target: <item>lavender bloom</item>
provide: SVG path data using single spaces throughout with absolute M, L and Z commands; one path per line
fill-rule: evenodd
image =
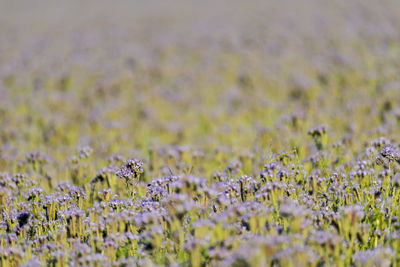
M 41 267 L 46 265 L 40 260 L 40 259 L 35 256 L 34 256 L 30 259 L 28 259 L 24 261 L 24 262 L 19 265 L 21 267 Z
M 91 147 L 87 146 L 82 146 L 84 147 L 79 147 L 78 150 L 78 155 L 80 159 L 87 158 L 93 153 L 93 149 Z
M 242 164 L 241 162 L 235 159 L 231 159 L 229 162 L 228 166 L 225 169 L 225 171 L 229 174 L 233 174 L 235 173 L 241 168 Z
M 381 148 L 385 146 L 390 145 L 391 141 L 384 137 L 380 137 L 376 139 L 375 139 L 371 142 L 372 146 L 376 148 Z
M 386 145 L 388 146 L 384 146 L 379 152 L 380 155 L 385 158 L 389 160 L 390 161 L 395 161 L 399 163 L 400 163 L 400 153 L 398 149 L 391 145 Z
M 43 189 L 39 187 L 34 187 L 36 188 L 31 188 L 27 193 L 26 199 L 29 200 L 38 201 L 39 199 L 43 194 Z
M 41 164 L 48 163 L 50 160 L 50 158 L 41 151 L 33 151 L 25 154 L 25 158 L 26 162 L 31 163 L 37 163 Z
M 377 248 L 371 249 L 357 252 L 353 255 L 353 259 L 357 267 L 358 266 L 382 266 L 382 267 L 391 265 L 391 259 L 394 255 L 394 253 L 391 248 L 387 247 L 379 247 Z
M 121 165 L 119 170 L 116 173 L 117 176 L 126 180 L 127 184 L 132 185 L 133 185 L 134 181 L 136 181 L 144 171 L 143 166 L 143 162 L 139 160 L 135 159 L 128 159 L 125 163 Z
M 70 186 L 67 191 L 70 196 L 75 199 L 84 198 L 86 198 L 86 195 L 84 191 L 81 187 L 77 186 Z
M 28 178 L 26 174 L 24 173 L 17 173 L 11 178 L 14 183 L 19 187 L 23 186 L 24 185 L 28 182 Z

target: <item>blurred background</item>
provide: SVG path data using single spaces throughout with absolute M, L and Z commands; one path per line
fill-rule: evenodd
M 275 152 L 298 148 L 301 157 L 313 153 L 312 140 L 307 134 L 308 128 L 322 124 L 328 127 L 330 144 L 346 139 L 354 143 L 350 150 L 360 150 L 367 141 L 385 134 L 389 138 L 396 137 L 399 129 L 400 113 L 396 106 L 400 98 L 399 59 L 400 1 L 288 1 L 170 1 L 0 1 L 0 154 L 4 160 L 2 168 L 7 170 L 9 162 L 23 158 L 26 151 L 41 150 L 61 164 L 79 146 L 90 145 L 99 159 L 113 153 L 149 158 L 149 148 L 173 150 L 175 146 L 187 145 L 210 154 L 211 161 L 216 150 L 228 151 L 232 156 L 247 153 Z

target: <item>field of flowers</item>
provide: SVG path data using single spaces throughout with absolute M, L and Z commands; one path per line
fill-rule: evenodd
M 0 8 L 0 266 L 297 266 L 400 266 L 400 2 L 394 0 L 274 1 L 127 1 L 14 1 L 2 0 Z

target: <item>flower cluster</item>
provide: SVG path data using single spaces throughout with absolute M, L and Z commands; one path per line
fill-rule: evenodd
M 223 266 L 391 266 L 400 266 L 400 80 L 399 76 L 400 48 L 400 1 L 328 1 L 302 0 L 300 9 L 295 1 L 221 1 L 169 1 L 158 6 L 126 1 L 102 1 L 100 8 L 86 1 L 58 1 L 56 11 L 51 1 L 36 1 L 34 6 L 25 1 L 0 6 L 0 266 L 190 266 L 194 267 Z

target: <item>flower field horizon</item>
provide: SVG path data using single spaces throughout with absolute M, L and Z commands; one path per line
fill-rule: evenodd
M 0 266 L 253 266 L 400 266 L 400 16 L 400 3 L 394 0 L 374 1 L 292 1 L 171 1 L 72 1 L 56 2 L 45 0 L 35 2 L 2 0 L 0 6 Z

